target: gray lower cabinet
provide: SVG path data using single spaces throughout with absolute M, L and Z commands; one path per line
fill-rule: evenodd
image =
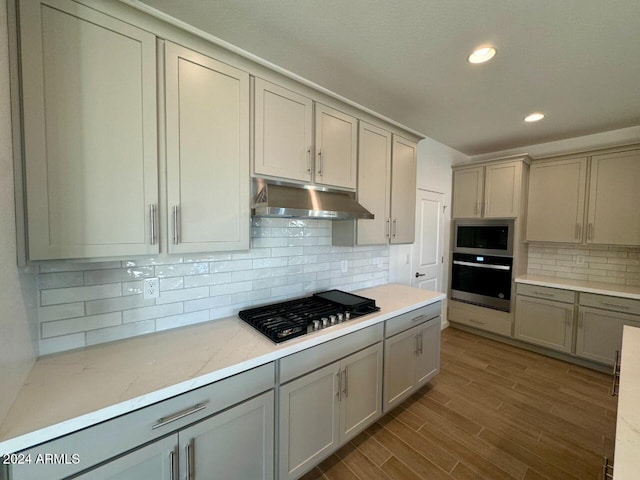
M 514 334 L 515 338 L 551 349 L 571 354 L 574 310 L 574 304 L 557 301 L 517 295 Z
M 285 384 L 280 389 L 280 405 L 279 478 L 283 480 L 297 478 L 362 430 L 381 415 L 382 368 L 383 343 L 379 342 L 367 348 L 338 361 L 332 363 Z
M 74 478 L 85 480 L 137 480 L 141 479 L 158 480 L 173 480 L 176 470 L 176 454 L 179 436 L 175 434 L 154 442 L 144 447 L 134 451 L 93 470 Z
M 383 404 L 384 412 L 388 412 L 425 384 L 439 372 L 440 356 L 440 315 L 416 326 L 390 337 L 385 340 L 384 391 L 384 397 Z

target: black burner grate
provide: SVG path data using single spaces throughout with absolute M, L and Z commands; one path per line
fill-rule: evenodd
M 279 343 L 306 334 L 313 330 L 313 321 L 340 314 L 344 317 L 347 311 L 352 319 L 379 310 L 374 300 L 369 299 L 337 290 L 319 293 L 313 296 L 254 308 L 240 311 L 238 315 L 243 320 L 261 332 L 273 341 Z

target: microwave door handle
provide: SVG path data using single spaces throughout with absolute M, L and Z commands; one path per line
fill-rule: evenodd
M 507 265 L 495 265 L 472 262 L 468 262 L 455 260 L 453 262 L 454 265 L 466 266 L 478 268 L 483 268 L 497 270 L 502 270 L 507 271 L 511 270 L 511 267 Z

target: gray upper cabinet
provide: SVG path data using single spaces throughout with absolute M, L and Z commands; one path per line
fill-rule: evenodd
M 583 221 L 586 190 L 587 166 L 587 157 L 566 160 L 535 163 L 531 166 L 529 184 L 526 235 L 526 241 L 540 241 L 574 243 L 582 243 L 584 227 Z
M 258 174 L 308 182 L 312 181 L 313 139 L 313 101 L 309 98 L 260 78 L 255 78 L 254 89 L 254 126 L 255 130 L 254 145 L 254 173 Z
M 158 253 L 157 218 L 158 191 L 156 85 L 156 42 L 152 34 L 69 0 L 20 1 L 20 21 L 24 134 L 29 240 L 29 255 L 32 260 L 148 254 Z
M 417 170 L 417 144 L 398 135 L 393 135 L 392 158 L 391 205 L 390 239 L 392 244 L 413 243 L 415 239 L 416 180 Z
M 491 162 L 485 165 L 471 167 L 455 168 L 453 174 L 453 195 L 452 218 L 516 218 L 520 216 L 521 207 L 524 201 L 522 197 L 527 178 L 528 156 L 524 158 L 510 161 Z
M 591 162 L 591 169 L 588 210 L 587 243 L 622 245 L 640 245 L 640 178 L 640 150 L 593 156 Z
M 165 50 L 167 175 L 168 253 L 182 253 L 208 251 L 241 250 L 249 248 L 249 77 L 247 73 L 203 55 L 166 41 Z
M 352 189 L 356 189 L 357 159 L 357 145 L 358 123 L 356 118 L 317 102 L 315 108 L 315 169 L 314 178 L 316 183 L 328 186 L 342 187 Z

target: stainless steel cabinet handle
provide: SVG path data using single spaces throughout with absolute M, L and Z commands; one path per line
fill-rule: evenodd
M 344 391 L 343 389 L 344 397 L 347 398 L 348 398 L 348 367 L 345 367 L 343 371 L 344 379 Z
M 419 355 L 418 339 L 418 335 L 417 333 L 414 337 L 414 355 L 417 356 Z
M 170 480 L 174 480 L 175 476 L 175 453 L 173 450 L 169 452 L 170 462 Z
M 469 319 L 470 322 L 478 324 L 485 325 L 486 322 L 479 320 L 471 318 L 472 319 Z
M 179 219 L 178 217 L 179 213 L 178 206 L 174 206 L 173 209 L 173 243 L 178 245 L 179 241 Z
M 417 354 L 420 356 L 423 352 L 423 348 L 422 344 L 423 340 L 423 336 L 422 332 L 417 335 L 418 341 L 418 350 Z
M 552 293 L 548 293 L 539 291 L 535 291 L 532 293 L 536 293 L 534 294 L 547 297 L 553 297 L 556 295 Z
M 411 320 L 411 322 L 415 322 L 423 320 L 427 320 L 429 318 L 425 315 L 419 315 L 415 317 Z
M 600 303 L 603 305 L 628 310 L 631 308 L 628 306 L 613 303 L 605 302 L 601 301 Z
M 593 240 L 594 232 L 594 228 L 593 223 L 588 223 L 587 234 L 587 239 L 589 240 Z
M 397 219 L 395 218 L 393 218 L 392 225 L 393 223 L 392 237 L 396 238 L 397 228 Z
M 307 150 L 307 172 L 311 173 L 311 148 L 310 146 Z
M 338 401 L 341 401 L 342 389 L 342 372 L 340 369 L 336 374 L 338 385 L 337 392 L 336 394 L 338 398 Z
M 156 229 L 156 205 L 154 204 L 150 204 L 150 234 L 151 238 L 150 241 L 151 245 L 155 245 L 157 240 Z
M 193 441 L 193 439 L 192 439 L 186 444 L 185 448 L 186 464 L 186 480 L 191 480 L 192 478 L 193 473 L 192 464 L 192 450 L 191 445 Z
M 611 391 L 610 393 L 612 397 L 618 395 L 619 380 L 620 370 L 620 352 L 616 350 L 616 353 L 613 370 L 613 378 Z
M 389 218 L 387 218 L 386 222 L 385 237 L 388 238 L 389 238 L 390 234 L 390 225 L 391 219 Z
M 190 415 L 207 408 L 207 403 L 201 403 L 182 411 L 176 413 L 167 417 L 160 418 L 157 423 L 152 426 L 152 429 L 156 429 L 166 425 L 180 419 Z
M 613 465 L 609 463 L 609 459 L 605 456 L 603 460 L 602 477 L 603 480 L 607 480 L 612 479 L 614 478 L 613 473 Z
M 417 278 L 422 277 L 427 275 L 425 274 L 421 274 L 418 272 L 415 273 L 415 278 Z
M 322 176 L 323 174 L 323 157 L 321 149 L 320 151 L 319 149 L 318 154 L 319 160 L 318 171 L 317 173 Z
M 455 265 L 465 266 L 489 269 L 510 271 L 511 267 L 507 265 L 491 265 L 480 263 L 472 262 L 468 262 L 455 260 L 453 263 Z

